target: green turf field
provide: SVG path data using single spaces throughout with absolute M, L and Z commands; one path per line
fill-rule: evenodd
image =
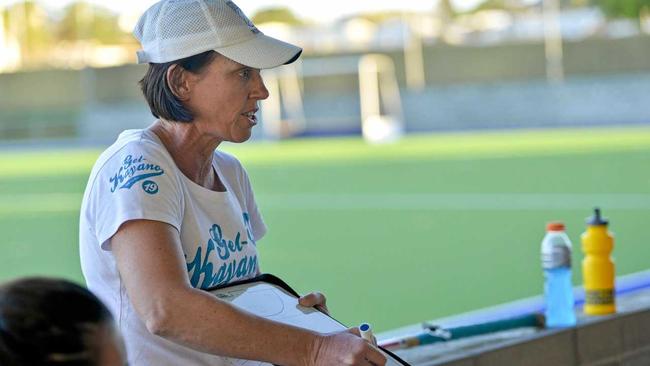
M 261 208 L 271 231 L 260 244 L 262 270 L 281 276 L 300 291 L 321 290 L 327 294 L 333 315 L 351 326 L 367 320 L 379 331 L 541 293 L 542 284 L 538 250 L 546 221 L 554 219 L 565 220 L 574 248 L 575 282 L 580 283 L 579 235 L 584 229 L 583 221 L 594 205 L 601 205 L 616 235 L 615 255 L 618 275 L 650 269 L 650 127 L 629 128 L 525 131 L 409 136 L 396 145 L 368 146 L 358 139 L 297 140 L 279 143 L 253 143 L 223 146 L 240 158 L 249 171 Z M 99 151 L 49 151 L 3 152 L 0 156 L 0 280 L 31 274 L 62 275 L 82 282 L 77 255 L 78 208 L 89 170 Z

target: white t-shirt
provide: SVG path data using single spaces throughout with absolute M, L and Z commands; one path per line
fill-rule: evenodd
M 120 277 L 111 248 L 111 238 L 125 221 L 138 219 L 156 220 L 169 224 L 178 229 L 191 285 L 199 289 L 253 277 L 258 273 L 256 242 L 265 234 L 266 228 L 257 207 L 247 174 L 236 158 L 223 152 L 214 152 L 213 167 L 226 188 L 226 192 L 215 192 L 193 182 L 181 172 L 155 133 L 147 129 L 124 131 L 116 142 L 100 155 L 92 170 L 85 192 L 80 213 L 80 253 L 82 270 L 89 288 L 106 304 L 113 314 L 127 345 L 129 365 L 177 366 L 182 365 L 231 365 L 228 359 L 196 351 L 151 334 L 133 308 Z

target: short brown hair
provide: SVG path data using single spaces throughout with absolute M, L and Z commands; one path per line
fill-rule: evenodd
M 168 84 L 166 75 L 169 68 L 173 65 L 177 65 L 183 69 L 196 74 L 199 73 L 217 57 L 218 53 L 212 50 L 185 58 L 164 63 L 150 63 L 147 71 L 143 78 L 139 81 L 139 85 L 154 117 L 170 121 L 183 122 L 188 123 L 193 121 L 194 117 L 192 114 L 174 94 L 172 88 Z

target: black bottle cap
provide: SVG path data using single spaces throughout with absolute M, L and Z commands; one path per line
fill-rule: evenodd
M 604 218 L 601 217 L 601 215 L 600 208 L 596 207 L 594 209 L 594 215 L 586 219 L 586 223 L 589 225 L 595 226 L 600 225 L 608 225 L 608 220 Z

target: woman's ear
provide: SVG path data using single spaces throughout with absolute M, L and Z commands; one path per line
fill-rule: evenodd
M 189 76 L 187 71 L 177 64 L 173 64 L 167 69 L 166 76 L 166 81 L 169 88 L 176 98 L 177 98 L 181 101 L 187 100 L 189 98 L 190 86 L 190 81 L 188 77 Z

